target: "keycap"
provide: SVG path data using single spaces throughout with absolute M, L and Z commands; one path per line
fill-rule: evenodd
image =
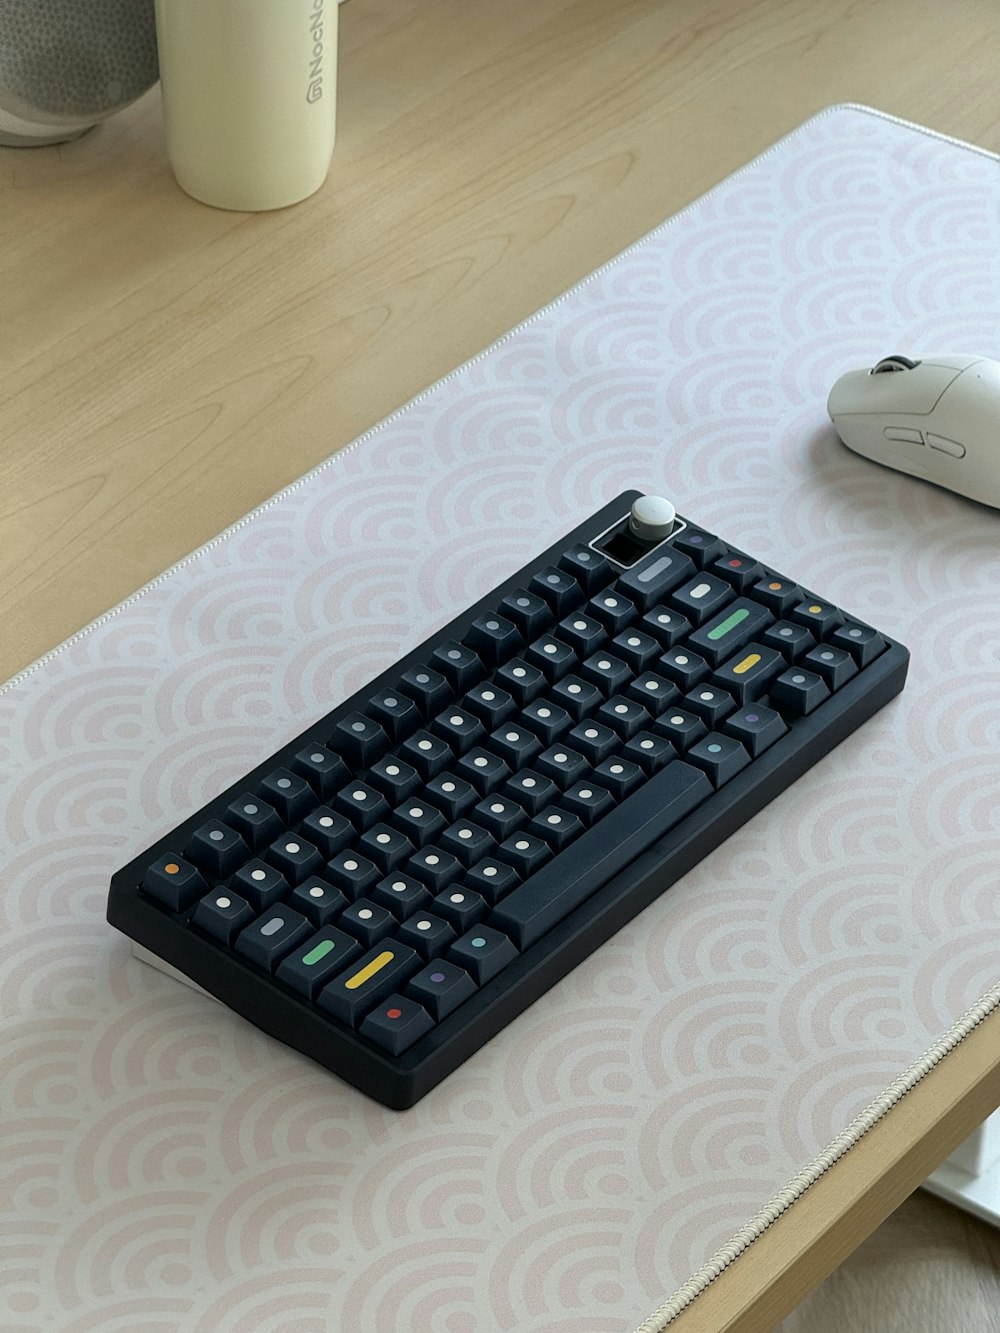
M 606 788 L 618 802 L 623 801 L 643 784 L 644 776 L 643 768 L 632 760 L 616 756 L 604 760 L 594 768 L 593 775 L 595 781 Z
M 604 625 L 610 636 L 619 634 L 638 619 L 639 613 L 634 603 L 621 592 L 608 589 L 597 594 L 586 603 L 585 610 L 587 614 Z
M 788 619 L 806 627 L 818 638 L 825 638 L 844 623 L 843 612 L 830 604 L 811 600 L 807 597 L 788 612 Z
M 416 732 L 405 741 L 400 751 L 401 757 L 415 769 L 424 781 L 428 780 L 449 768 L 454 764 L 456 757 L 449 745 L 442 739 L 422 729 Z
M 473 864 L 481 860 L 492 850 L 494 842 L 503 840 L 527 822 L 528 814 L 517 802 L 495 791 L 479 802 L 472 812 L 479 826 L 490 835 L 491 845 L 485 847 L 479 855 L 472 858 L 467 864 Z
M 310 937 L 287 955 L 279 964 L 275 974 L 277 979 L 312 1000 L 322 987 L 362 953 L 361 945 L 355 939 L 332 927 L 326 927 Z
M 338 920 L 338 927 L 366 948 L 370 948 L 396 930 L 397 920 L 387 908 L 369 898 L 362 898 L 352 904 L 343 912 Z
M 381 876 L 381 872 L 375 864 L 357 852 L 351 850 L 340 853 L 326 864 L 323 874 L 323 878 L 342 891 L 352 902 L 363 896 L 377 883 Z
M 417 666 L 409 669 L 400 677 L 399 692 L 412 700 L 425 717 L 435 713 L 453 697 L 453 691 L 448 682 L 441 674 L 427 666 Z
M 715 728 L 736 706 L 735 700 L 726 692 L 707 682 L 703 682 L 686 694 L 680 702 L 685 710 L 701 718 L 709 728 Z
M 259 859 L 253 859 L 240 868 L 231 880 L 231 887 L 249 902 L 256 912 L 261 912 L 288 896 L 290 887 L 283 875 L 275 868 Z
M 726 719 L 722 726 L 723 732 L 739 741 L 753 758 L 757 757 L 788 732 L 788 727 L 781 715 L 773 709 L 756 702 L 747 708 L 739 710 Z
M 378 823 L 366 832 L 358 841 L 357 845 L 362 854 L 380 869 L 383 873 L 393 870 L 411 857 L 415 850 L 414 845 L 402 831 L 385 823 Z
M 319 877 L 309 877 L 291 891 L 288 900 L 292 907 L 316 926 L 325 926 L 333 922 L 348 905 L 348 898 L 342 891 Z
M 307 920 L 288 906 L 276 904 L 241 931 L 235 942 L 236 951 L 267 972 L 273 973 L 281 959 L 297 944 L 312 933 L 312 927 Z
M 610 582 L 613 576 L 613 567 L 605 557 L 588 546 L 578 543 L 563 553 L 559 560 L 559 566 L 572 575 L 583 589 L 589 594 Z
M 402 832 L 416 849 L 432 839 L 447 826 L 448 820 L 441 811 L 417 798 L 404 803 L 394 811 L 391 820 L 392 825 Z
M 709 666 L 705 659 L 684 644 L 668 651 L 660 657 L 657 666 L 657 673 L 674 682 L 682 692 L 686 692 L 709 674 Z
M 527 706 L 521 715 L 524 723 L 543 745 L 550 745 L 572 726 L 573 718 L 551 698 L 542 697 Z
M 711 731 L 688 750 L 685 755 L 685 761 L 702 769 L 709 777 L 715 788 L 722 786 L 750 763 L 750 756 L 736 739 L 716 731 Z
M 464 644 L 451 640 L 447 640 L 434 649 L 431 659 L 431 665 L 444 676 L 456 693 L 462 693 L 468 690 L 486 674 L 484 665 L 476 653 Z
M 497 615 L 486 615 L 478 617 L 473 621 L 464 637 L 463 642 L 485 663 L 490 666 L 495 666 L 518 652 L 523 644 L 523 638 L 516 625 L 509 620 Z
M 577 655 L 571 647 L 552 634 L 545 634 L 532 642 L 523 653 L 525 662 L 537 668 L 544 676 L 549 684 L 556 682 L 577 664 Z
M 564 744 L 558 743 L 543 751 L 534 761 L 535 769 L 541 776 L 550 779 L 560 791 L 577 780 L 590 769 L 590 761 L 577 751 Z
M 459 819 L 438 836 L 438 846 L 455 856 L 464 867 L 469 867 L 485 857 L 495 846 L 495 838 L 491 832 L 471 820 Z
M 502 784 L 512 771 L 510 765 L 496 753 L 477 747 L 464 756 L 456 766 L 456 773 L 470 784 L 480 795 L 489 793 Z
M 291 761 L 291 769 L 308 782 L 312 789 L 321 800 L 326 799 L 342 786 L 350 777 L 349 769 L 341 757 L 320 744 L 316 743 L 302 747 Z
M 397 690 L 389 690 L 373 697 L 368 704 L 367 711 L 393 742 L 401 741 L 420 725 L 422 715 L 421 710 L 415 702 Z M 344 780 L 349 776 L 345 770 Z
M 387 908 L 398 921 L 403 921 L 417 911 L 426 910 L 432 901 L 433 896 L 425 885 L 408 875 L 396 873 L 385 876 L 370 892 L 371 900 Z
M 706 660 L 715 669 L 724 661 L 764 632 L 774 621 L 774 617 L 769 610 L 744 597 L 739 597 L 686 638 L 686 645 L 692 648 Z
M 430 731 L 446 742 L 453 755 L 457 756 L 462 754 L 485 739 L 487 733 L 480 719 L 472 712 L 456 706 L 447 708 L 431 722 Z
M 396 938 L 425 960 L 436 956 L 444 951 L 456 934 L 450 923 L 426 911 L 418 911 L 404 922 L 398 930 Z
M 608 631 L 601 622 L 579 611 L 566 616 L 557 626 L 556 637 L 570 647 L 582 659 L 599 650 L 609 639 Z
M 624 692 L 626 698 L 636 701 L 653 716 L 658 716 L 680 698 L 680 692 L 678 686 L 667 678 L 652 671 L 646 671 L 628 684 Z
M 477 716 L 482 722 L 487 731 L 491 731 L 518 712 L 520 707 L 510 694 L 496 686 L 493 681 L 489 680 L 475 687 L 464 695 L 462 702 L 464 707 Z
M 489 749 L 497 756 L 513 771 L 529 765 L 531 761 L 542 749 L 542 743 L 527 726 L 525 722 L 515 720 L 497 729 L 489 738 Z
M 744 593 L 760 580 L 764 571 L 758 562 L 741 554 L 731 551 L 712 562 L 709 567 L 711 572 L 729 582 L 738 593 Z
M 254 917 L 253 909 L 246 900 L 230 890 L 215 889 L 197 903 L 192 919 L 194 925 L 227 946 L 231 946 L 236 936 Z
M 530 590 L 549 604 L 555 615 L 560 617 L 565 615 L 584 600 L 584 591 L 576 580 L 566 571 L 550 565 L 542 568 L 534 575 L 530 583 Z
M 527 826 L 527 831 L 542 840 L 555 852 L 560 852 L 584 831 L 584 824 L 573 812 L 560 806 L 549 806 L 540 811 Z
M 852 656 L 847 650 L 831 644 L 820 644 L 805 654 L 799 662 L 802 666 L 814 672 L 824 680 L 832 692 L 838 689 L 857 674 L 858 668 Z
M 833 646 L 840 647 L 849 651 L 859 667 L 864 668 L 871 664 L 887 647 L 885 639 L 875 630 L 870 627 L 848 620 L 845 624 L 834 629 L 827 640 Z
M 471 784 L 455 774 L 445 772 L 430 780 L 425 787 L 429 798 L 445 819 L 454 821 L 473 807 L 479 798 L 478 792 Z
M 548 843 L 532 834 L 520 830 L 499 844 L 497 850 L 498 857 L 511 866 L 523 879 L 531 875 L 551 858 L 552 853 Z
M 685 529 L 676 536 L 672 543 L 674 549 L 685 554 L 701 569 L 725 553 L 726 546 L 719 538 L 707 531 L 689 524 Z
M 596 826 L 571 844 L 556 861 L 543 866 L 498 903 L 490 922 L 522 951 L 541 937 L 616 873 L 677 823 L 711 793 L 711 785 L 705 774 L 678 760 L 650 778 L 636 799 L 622 804 L 605 816 Z
M 786 661 L 795 662 L 814 646 L 816 641 L 814 636 L 806 626 L 788 621 L 782 620 L 769 627 L 760 637 L 760 642 L 781 652 Z
M 439 846 L 432 845 L 421 848 L 406 864 L 406 872 L 426 885 L 433 892 L 439 892 L 462 876 L 463 868 L 461 862 L 452 854 Z
M 477 926 L 467 931 L 450 946 L 448 956 L 450 960 L 470 974 L 478 986 L 482 987 L 500 973 L 507 965 L 518 957 L 518 950 L 507 936 L 488 926 Z
M 772 681 L 786 668 L 785 658 L 776 650 L 765 645 L 751 642 L 742 648 L 712 674 L 711 681 L 726 691 L 740 704 L 745 704 L 766 695 Z
M 437 895 L 430 909 L 435 915 L 448 922 L 456 932 L 460 933 L 482 919 L 488 914 L 489 908 L 485 899 L 473 890 L 464 885 L 456 884 Z
M 406 986 L 406 995 L 414 1000 L 430 1013 L 435 1022 L 439 1022 L 453 1012 L 477 991 L 477 986 L 467 971 L 448 959 L 436 959 L 425 966 L 410 979 Z
M 522 707 L 549 689 L 549 681 L 545 674 L 536 666 L 528 662 L 522 656 L 511 660 L 494 673 L 493 679 L 498 686 L 511 695 L 517 704 Z
M 301 824 L 300 829 L 304 837 L 321 851 L 323 856 L 328 860 L 352 844 L 357 835 L 354 825 L 343 815 L 326 806 L 321 806 L 311 812 Z
M 694 576 L 697 568 L 689 557 L 675 547 L 660 547 L 617 580 L 616 590 L 629 599 L 644 613 L 663 601 L 671 591 Z
M 577 722 L 590 713 L 599 705 L 604 696 L 597 686 L 575 675 L 570 675 L 563 678 L 552 687 L 551 698 L 570 715 L 572 721 Z
M 660 643 L 663 650 L 672 647 L 678 642 L 686 638 L 692 628 L 690 621 L 677 611 L 659 604 L 644 616 L 638 626 L 640 631 L 648 633 Z
M 622 739 L 627 739 L 649 725 L 651 721 L 651 715 L 643 705 L 624 695 L 614 695 L 599 707 L 595 715 L 595 719 L 613 730 Z
M 433 1020 L 427 1011 L 413 999 L 399 994 L 393 994 L 364 1017 L 360 1027 L 361 1035 L 377 1044 L 392 1055 L 399 1055 L 433 1027 Z
M 275 809 L 260 798 L 248 792 L 230 803 L 225 812 L 224 822 L 237 831 L 252 850 L 257 851 L 274 840 L 284 829 L 284 822 Z
M 561 807 L 575 814 L 588 828 L 615 806 L 615 799 L 608 790 L 588 781 L 573 784 L 560 798 Z
M 389 755 L 382 758 L 368 769 L 368 782 L 384 795 L 389 805 L 394 808 L 421 789 L 423 780 L 414 768 L 395 755 Z
M 610 651 L 621 660 L 635 673 L 641 672 L 655 661 L 662 651 L 659 642 L 651 636 L 633 627 L 616 635 L 609 645 Z
M 556 618 L 548 603 L 541 598 L 525 589 L 516 589 L 502 600 L 499 609 L 500 615 L 514 624 L 527 641 L 531 641 L 552 624 Z
M 591 765 L 596 765 L 610 755 L 616 753 L 620 745 L 619 737 L 615 731 L 602 723 L 588 719 L 571 729 L 567 737 L 568 744 L 587 759 Z
M 330 748 L 351 763 L 364 767 L 371 766 L 389 747 L 389 738 L 384 730 L 375 720 L 355 711 L 337 722 L 329 742 Z
M 670 593 L 669 604 L 679 611 L 697 627 L 703 624 L 734 599 L 734 590 L 727 581 L 709 573 L 702 573 Z
M 708 728 L 700 717 L 681 708 L 675 707 L 667 710 L 653 722 L 651 729 L 654 734 L 663 735 L 681 753 L 685 752 L 690 746 L 707 733 Z
M 806 715 L 814 711 L 830 694 L 829 688 L 820 676 L 796 666 L 789 669 L 776 679 L 770 691 L 770 699 L 782 710 L 795 715 Z
M 142 880 L 142 889 L 171 911 L 182 911 L 193 903 L 204 893 L 208 886 L 198 869 L 178 855 L 168 854 L 151 863 Z
M 647 774 L 655 773 L 676 757 L 677 753 L 671 743 L 663 737 L 642 730 L 630 739 L 622 748 L 622 757 L 636 764 Z
M 559 788 L 551 778 L 540 773 L 535 769 L 521 771 L 509 778 L 501 790 L 502 795 L 511 798 L 526 814 L 533 815 L 546 805 L 554 803 L 559 793 Z M 519 827 L 523 819 L 516 822 L 515 827 Z
M 261 780 L 257 793 L 276 810 L 286 826 L 290 825 L 303 818 L 316 804 L 316 798 L 308 782 L 299 775 L 280 767 Z
M 310 875 L 319 872 L 324 863 L 324 857 L 318 849 L 298 834 L 291 835 L 287 834 L 275 840 L 264 853 L 265 859 L 277 869 L 291 885 L 296 885 Z
M 755 603 L 763 604 L 778 618 L 784 618 L 790 609 L 802 600 L 802 592 L 798 585 L 776 575 L 766 574 L 751 588 L 750 595 Z
M 511 866 L 492 857 L 488 857 L 475 866 L 463 876 L 461 883 L 479 893 L 491 906 L 519 883 L 522 879 Z
M 390 807 L 388 802 L 379 790 L 365 782 L 355 780 L 344 786 L 334 797 L 332 803 L 333 808 L 347 819 L 359 833 L 367 830 L 376 824 L 384 821 L 390 816 Z
M 609 653 L 598 651 L 582 663 L 579 668 L 579 676 L 597 686 L 606 697 L 622 692 L 630 681 L 633 674 L 627 664 Z
M 317 999 L 319 1006 L 350 1027 L 357 1027 L 366 1012 L 403 985 L 420 966 L 420 959 L 413 949 L 394 941 L 379 943 L 355 960 L 319 992 Z

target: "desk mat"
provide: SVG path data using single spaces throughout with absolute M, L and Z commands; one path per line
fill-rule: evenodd
M 859 459 L 838 444 L 824 411 L 836 375 L 893 351 L 996 350 L 1000 313 L 1000 223 L 994 158 L 858 107 L 821 114 L 468 364 L 10 683 L 0 696 L 3 1241 L 0 1324 L 4 1329 L 304 1333 L 626 1333 L 712 1255 L 999 978 L 1000 568 L 997 513 Z M 671 495 L 681 511 L 902 639 L 914 653 L 907 690 L 412 1110 L 388 1112 L 206 998 L 136 961 L 102 915 L 111 871 L 626 486 Z

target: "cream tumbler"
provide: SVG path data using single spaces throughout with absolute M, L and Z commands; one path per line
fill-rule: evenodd
M 327 177 L 335 139 L 338 0 L 156 0 L 156 23 L 168 156 L 178 183 L 191 196 L 215 207 L 240 211 L 270 210 L 293 204 L 313 194 Z

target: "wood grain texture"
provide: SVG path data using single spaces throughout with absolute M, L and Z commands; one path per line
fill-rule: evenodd
M 832 102 L 860 101 L 996 150 L 1000 148 L 1000 32 L 993 0 L 956 0 L 945 6 L 888 0 L 495 0 L 352 0 L 341 10 L 340 137 L 329 182 L 315 198 L 293 209 L 256 217 L 215 212 L 188 199 L 175 185 L 166 162 L 158 91 L 82 140 L 54 150 L 0 150 L 0 677 L 13 674 L 470 356 L 809 116 Z M 868 1232 L 942 1155 L 957 1123 L 982 1109 L 970 1092 L 955 1111 L 948 1074 L 939 1069 L 926 1080 L 910 1131 L 924 1154 L 908 1158 L 887 1139 L 885 1169 L 838 1189 L 834 1172 L 812 1191 L 822 1211 L 852 1216 L 843 1238 L 825 1251 L 802 1231 L 786 1228 L 784 1265 L 797 1271 L 796 1299 Z M 980 1083 L 996 1064 L 996 1044 L 978 1053 Z
M 1000 1333 L 1000 1231 L 919 1190 L 907 1201 L 780 1325 L 780 1333 L 881 1333 Z

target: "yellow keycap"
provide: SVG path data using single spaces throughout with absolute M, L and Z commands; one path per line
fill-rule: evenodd
M 344 983 L 346 988 L 352 990 L 358 988 L 394 959 L 395 954 L 388 950 L 384 950 L 363 968 Z

